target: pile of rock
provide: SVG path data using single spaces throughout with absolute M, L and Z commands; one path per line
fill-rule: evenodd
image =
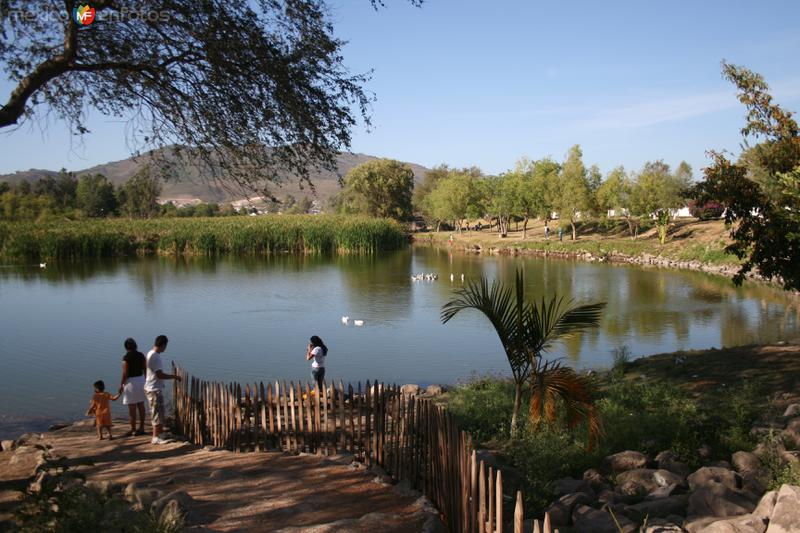
M 400 389 L 401 394 L 407 396 L 424 397 L 429 398 L 441 395 L 445 390 L 443 386 L 436 384 L 428 385 L 424 390 L 417 384 L 403 384 Z

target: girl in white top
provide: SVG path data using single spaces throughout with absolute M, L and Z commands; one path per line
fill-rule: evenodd
M 325 366 L 325 359 L 328 353 L 328 349 L 320 338 L 316 335 L 311 337 L 307 348 L 306 359 L 308 360 L 312 360 L 312 376 L 316 383 L 318 390 L 322 390 L 324 386 Z

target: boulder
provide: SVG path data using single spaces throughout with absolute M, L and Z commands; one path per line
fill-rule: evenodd
M 693 533 L 764 533 L 764 529 L 758 525 L 750 515 L 745 515 L 737 517 L 720 520 L 716 520 L 696 529 Z
M 620 452 L 606 457 L 604 460 L 605 465 L 614 473 L 623 472 L 636 469 L 642 469 L 646 467 L 648 462 L 648 457 L 641 452 L 628 450 Z
M 129 483 L 124 490 L 124 495 L 127 501 L 143 509 L 150 507 L 155 501 L 163 497 L 163 492 L 157 489 L 145 487 L 143 487 L 137 483 Z
M 420 394 L 420 389 L 419 385 L 415 384 L 403 384 L 400 389 L 401 394 L 405 396 L 415 396 Z
M 583 474 L 582 479 L 591 486 L 592 489 L 596 491 L 606 484 L 606 480 L 602 474 L 596 469 L 592 468 L 593 469 L 586 470 Z
M 574 508 L 579 505 L 587 505 L 591 504 L 591 500 L 588 495 L 582 492 L 576 492 L 576 493 L 564 495 L 551 505 L 546 511 L 550 516 L 552 527 L 561 527 L 570 525 Z
M 626 516 L 640 522 L 644 517 L 665 518 L 675 515 L 680 516 L 684 516 L 687 511 L 689 495 L 674 495 L 668 497 L 655 500 L 649 500 L 632 505 L 626 506 Z
M 622 473 L 617 476 L 617 491 L 624 495 L 628 496 L 647 495 L 660 488 L 672 485 L 681 485 L 685 483 L 685 478 L 666 470 L 646 469 L 632 469 Z
M 789 418 L 793 417 L 800 416 L 800 404 L 795 403 L 795 404 L 789 404 L 783 414 L 783 418 Z
M 683 533 L 684 529 L 676 523 L 663 519 L 655 519 L 647 521 L 647 525 L 641 528 L 641 533 Z
M 679 485 L 673 483 L 673 484 L 666 485 L 658 488 L 651 492 L 645 499 L 648 500 L 654 500 L 668 497 L 672 495 L 679 489 Z
M 763 495 L 756 508 L 751 514 L 751 516 L 757 525 L 764 526 L 760 528 L 761 533 L 765 532 L 777 501 L 778 491 L 769 491 Z
M 677 454 L 669 450 L 658 453 L 655 459 L 658 468 L 669 471 L 681 476 L 687 477 L 691 471 L 688 465 L 680 461 Z
M 800 528 L 800 486 L 786 485 L 782 485 L 777 493 L 775 505 L 767 528 L 765 533 L 796 533 Z
M 687 513 L 691 517 L 731 517 L 750 513 L 756 508 L 755 504 L 746 496 L 722 483 L 710 481 L 706 485 L 699 486 L 689 497 Z
M 800 446 L 800 417 L 796 417 L 791 419 L 788 423 L 786 427 L 782 432 L 782 434 L 788 441 L 793 443 L 796 448 Z
M 34 433 L 26 433 L 21 436 L 17 439 L 15 443 L 17 448 L 25 446 L 32 446 L 38 443 L 42 440 L 42 435 Z
M 604 489 L 599 492 L 597 496 L 597 501 L 604 504 L 613 504 L 618 503 L 621 499 L 619 494 L 614 491 L 610 489 Z
M 687 477 L 687 479 L 691 490 L 696 490 L 699 488 L 708 486 L 718 483 L 723 485 L 732 490 L 735 490 L 742 487 L 742 480 L 740 475 L 733 471 L 725 468 L 715 467 L 702 467 Z
M 761 472 L 763 469 L 763 465 L 761 461 L 754 453 L 742 451 L 737 451 L 732 456 L 732 463 L 736 471 L 742 474 L 754 472 Z
M 16 444 L 14 440 L 2 440 L 0 443 L 0 448 L 4 451 L 9 451 L 13 450 L 16 446 Z
M 443 388 L 441 385 L 431 384 L 426 387 L 425 391 L 425 395 L 428 396 L 438 396 L 442 394 L 443 392 Z
M 162 517 L 162 521 L 172 521 L 176 523 L 178 518 L 183 516 L 191 523 L 197 522 L 201 517 L 197 515 L 195 510 L 196 502 L 189 494 L 183 491 L 174 491 L 155 500 L 150 507 L 156 516 Z
M 634 533 L 638 527 L 624 516 L 615 516 L 620 525 L 619 529 L 611 515 L 612 514 L 584 505 L 580 505 L 573 511 L 572 518 L 574 526 L 574 530 L 583 533 Z
M 552 482 L 551 487 L 553 494 L 557 496 L 561 496 L 567 494 L 582 492 L 586 493 L 592 500 L 595 495 L 593 490 L 587 481 L 570 478 L 562 478 Z

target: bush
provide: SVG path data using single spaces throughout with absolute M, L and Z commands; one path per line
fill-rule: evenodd
M 688 205 L 689 211 L 692 216 L 701 220 L 717 219 L 721 217 L 724 211 L 723 205 L 715 201 L 710 201 L 702 204 L 696 200 L 689 200 Z
M 508 438 L 510 433 L 510 419 L 513 408 L 514 388 L 513 382 L 509 379 L 491 376 L 473 377 L 470 381 L 460 384 L 448 392 L 448 408 L 456 417 L 461 428 L 469 432 L 478 443 L 484 443 Z

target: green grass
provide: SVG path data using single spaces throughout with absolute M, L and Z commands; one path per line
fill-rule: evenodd
M 0 257 L 36 259 L 77 259 L 159 253 L 163 254 L 212 255 L 228 254 L 245 255 L 259 255 L 280 252 L 307 252 L 371 253 L 403 247 L 406 239 L 403 227 L 394 221 L 354 216 L 302 215 L 270 215 L 257 217 L 169 218 L 142 220 L 114 219 L 49 222 L 0 222 Z
M 691 468 L 699 467 L 696 449 L 704 444 L 711 445 L 716 458 L 729 460 L 731 452 L 752 449 L 757 442 L 749 432 L 751 425 L 760 413 L 760 396 L 755 388 L 746 386 L 717 393 L 711 402 L 696 397 L 691 392 L 666 381 L 630 379 L 620 369 L 599 374 L 595 381 L 598 407 L 603 427 L 603 436 L 593 449 L 587 449 L 587 434 L 585 426 L 568 431 L 563 424 L 532 426 L 524 419 L 516 436 L 512 438 L 508 429 L 513 397 L 513 386 L 509 380 L 495 377 L 480 377 L 459 385 L 446 394 L 446 406 L 454 412 L 461 426 L 472 434 L 479 444 L 501 451 L 503 461 L 520 471 L 526 480 L 523 489 L 527 507 L 538 514 L 554 499 L 551 482 L 567 476 L 580 478 L 585 469 L 600 466 L 605 456 L 624 450 L 639 450 L 653 456 L 662 450 L 674 450 Z

